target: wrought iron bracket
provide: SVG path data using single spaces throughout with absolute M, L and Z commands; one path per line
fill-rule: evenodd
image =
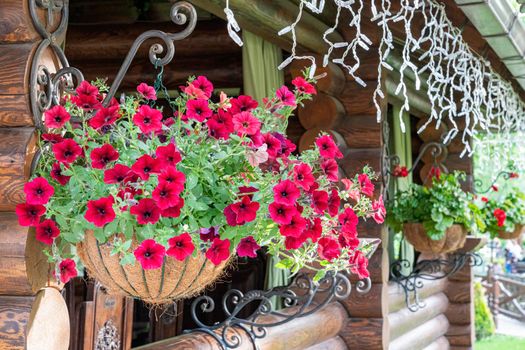
M 397 284 L 401 287 L 405 296 L 406 307 L 412 312 L 415 312 L 426 306 L 419 296 L 419 292 L 424 286 L 424 281 L 433 281 L 447 278 L 455 274 L 468 264 L 473 267 L 479 266 L 483 263 L 483 259 L 478 253 L 468 252 L 452 253 L 445 259 L 422 260 L 416 263 L 409 274 L 403 274 L 401 270 L 410 268 L 412 264 L 407 260 L 402 260 L 396 261 L 392 264 L 390 269 L 391 281 Z
M 318 282 L 314 282 L 308 274 L 298 274 L 288 287 L 277 287 L 266 291 L 254 290 L 244 293 L 235 289 L 227 291 L 222 299 L 222 309 L 228 317 L 221 322 L 211 325 L 207 325 L 200 320 L 199 315 L 214 312 L 216 303 L 208 296 L 204 295 L 195 299 L 191 306 L 191 315 L 198 328 L 186 331 L 185 333 L 201 332 L 210 335 L 223 350 L 238 348 L 246 338 L 250 339 L 253 348 L 257 349 L 256 340 L 265 337 L 269 328 L 283 325 L 295 319 L 310 315 L 318 311 L 334 300 L 340 300 L 348 298 L 352 290 L 352 285 L 347 275 L 342 273 L 329 273 Z M 371 280 L 367 278 L 356 283 L 357 292 L 363 294 L 371 290 Z M 241 319 L 238 314 L 249 305 L 256 305 L 256 310 L 249 316 Z M 280 302 L 287 308 L 295 307 L 289 312 L 277 311 L 275 307 Z M 241 337 L 244 333 L 248 337 Z M 272 316 L 271 318 L 263 316 Z
M 501 178 L 505 180 L 509 180 L 510 179 L 514 176 L 515 172 L 505 171 L 500 171 L 493 180 L 491 184 L 486 188 L 483 188 L 483 183 L 481 179 L 475 179 L 474 182 L 474 186 L 476 190 L 475 192 L 478 194 L 485 194 L 492 190 L 493 188 Z

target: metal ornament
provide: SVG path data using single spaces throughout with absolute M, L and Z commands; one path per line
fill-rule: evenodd
M 295 319 L 310 315 L 318 311 L 334 300 L 342 300 L 348 298 L 351 293 L 352 285 L 347 275 L 342 273 L 335 274 L 330 272 L 318 282 L 313 281 L 312 277 L 303 273 L 297 275 L 288 287 L 277 287 L 266 291 L 254 290 L 244 293 L 236 289 L 230 290 L 223 296 L 221 306 L 227 317 L 224 321 L 210 325 L 204 323 L 199 319 L 199 314 L 212 313 L 215 309 L 215 302 L 208 296 L 204 295 L 195 299 L 191 306 L 191 312 L 192 318 L 199 328 L 186 331 L 185 333 L 203 332 L 214 338 L 223 350 L 239 348 L 242 343 L 244 333 L 252 344 L 254 349 L 257 349 L 256 340 L 266 336 L 268 328 L 280 326 Z M 371 280 L 368 278 L 357 282 L 356 287 L 357 292 L 361 294 L 366 293 L 371 290 Z M 276 311 L 272 300 L 281 301 L 286 308 L 295 307 L 291 313 Z M 245 319 L 237 316 L 248 306 L 258 305 L 255 311 Z M 271 322 L 265 321 L 264 316 L 273 316 Z
M 120 338 L 118 330 L 112 320 L 109 320 L 105 322 L 103 327 L 99 329 L 97 336 L 95 347 L 95 350 L 120 350 Z
M 494 186 L 496 185 L 500 178 L 507 180 L 511 179 L 515 173 L 514 172 L 504 171 L 500 171 L 495 177 L 492 182 L 487 188 L 483 188 L 483 183 L 481 179 L 475 179 L 474 182 L 475 189 L 476 194 L 485 194 L 493 190 Z
M 411 261 L 405 260 L 395 261 L 391 266 L 390 271 L 391 281 L 396 283 L 401 287 L 405 296 L 405 302 L 407 307 L 411 312 L 415 312 L 425 307 L 425 303 L 420 298 L 418 292 L 424 285 L 424 281 L 433 281 L 447 278 L 455 274 L 468 264 L 472 267 L 482 265 L 484 259 L 477 253 L 468 252 L 464 253 L 458 253 L 450 254 L 447 259 L 442 259 L 422 260 L 416 263 L 412 271 L 406 275 L 402 273 L 403 269 L 407 269 L 411 267 Z

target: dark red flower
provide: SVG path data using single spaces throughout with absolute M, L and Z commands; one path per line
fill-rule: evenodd
M 337 182 L 339 178 L 339 174 L 338 171 L 339 171 L 337 162 L 333 159 L 326 159 L 321 162 L 321 168 L 325 176 L 327 176 L 328 180 L 332 182 Z
M 249 112 L 241 112 L 233 116 L 233 124 L 234 130 L 240 135 L 255 135 L 260 131 L 261 123 L 259 119 L 254 116 Z
M 297 214 L 297 210 L 295 206 L 287 205 L 279 203 L 274 202 L 269 205 L 269 213 L 272 220 L 278 224 L 289 224 L 292 220 L 293 217 Z
M 112 222 L 116 216 L 113 207 L 114 199 L 111 195 L 107 197 L 103 197 L 97 200 L 92 200 L 88 201 L 87 206 L 87 210 L 84 216 L 87 221 L 92 223 L 98 227 L 102 227 L 106 224 Z
M 70 280 L 78 275 L 77 269 L 76 268 L 76 264 L 74 260 L 68 258 L 61 261 L 59 265 L 60 277 L 60 281 L 65 284 L 66 283 Z
M 76 104 L 79 107 L 83 109 L 92 109 L 100 107 L 99 92 L 98 88 L 92 85 L 88 82 L 84 80 L 81 84 L 77 87 L 76 92 L 77 95 L 71 97 L 72 102 Z
M 144 270 L 148 270 L 157 269 L 161 267 L 164 262 L 164 258 L 166 254 L 166 250 L 164 246 L 158 243 L 152 239 L 146 239 L 134 250 L 134 254 L 137 260 L 141 265 Z
M 167 182 L 160 182 L 156 188 L 152 191 L 152 197 L 155 201 L 158 207 L 162 210 L 172 207 L 176 206 L 179 202 L 179 196 L 180 192 L 175 184 Z
M 240 187 L 239 188 L 239 197 L 247 196 L 252 200 L 255 193 L 259 191 L 257 188 L 250 186 L 242 186 Z
M 353 256 L 349 259 L 349 263 L 353 265 L 351 268 L 351 272 L 358 275 L 359 279 L 361 279 L 368 278 L 370 275 L 368 269 L 367 270 L 368 264 L 368 260 L 361 251 L 355 251 Z
M 147 85 L 146 83 L 142 83 L 138 85 L 137 88 L 138 93 L 146 99 L 149 100 L 157 100 L 157 98 L 155 90 L 152 86 Z
M 356 249 L 359 245 L 359 240 L 357 237 L 357 232 L 351 233 L 349 233 L 341 232 L 338 237 L 338 241 L 341 246 L 348 249 L 352 250 Z
M 330 261 L 334 259 L 339 257 L 341 252 L 340 247 L 338 241 L 333 238 L 329 237 L 322 237 L 318 242 L 318 254 L 322 259 Z
M 63 141 L 52 145 L 52 150 L 56 158 L 59 162 L 67 164 L 72 163 L 83 153 L 81 147 L 72 139 L 64 139 Z
M 237 255 L 240 257 L 249 257 L 254 258 L 258 257 L 256 252 L 260 249 L 260 247 L 252 236 L 248 236 L 243 238 L 242 238 L 240 242 L 237 247 Z
M 54 220 L 46 219 L 36 226 L 36 239 L 41 242 L 47 245 L 51 245 L 56 237 L 59 237 L 60 231 Z
M 66 122 L 70 120 L 71 116 L 64 107 L 60 105 L 56 105 L 44 113 L 44 124 L 47 128 L 54 129 L 62 128 Z
M 281 147 L 281 141 L 275 137 L 270 133 L 264 133 L 266 134 L 262 134 L 263 138 L 263 142 L 267 145 L 267 152 L 270 158 L 277 158 L 281 153 L 282 148 Z
M 138 110 L 133 117 L 133 123 L 138 126 L 142 133 L 147 134 L 156 132 L 162 130 L 162 113 L 158 110 L 151 107 L 147 105 L 142 105 Z
M 143 155 L 135 161 L 131 168 L 133 172 L 139 176 L 143 180 L 148 180 L 151 174 L 157 173 L 157 174 L 161 172 L 161 165 L 159 161 L 155 159 L 148 155 Z
M 294 250 L 300 248 L 306 241 L 307 237 L 303 234 L 297 237 L 289 236 L 285 236 L 285 248 L 288 250 Z
M 276 95 L 278 99 L 279 100 L 285 105 L 295 107 L 296 105 L 296 101 L 295 96 L 286 86 L 282 86 L 276 91 Z
M 367 174 L 363 173 L 358 176 L 358 181 L 362 193 L 370 197 L 372 197 L 374 193 L 375 186 L 374 185 L 370 180 Z
M 172 257 L 179 261 L 182 261 L 192 254 L 195 249 L 195 245 L 193 243 L 191 236 L 187 233 L 182 233 L 181 235 L 173 237 L 168 240 L 169 248 L 166 253 L 167 255 Z
M 398 177 L 407 177 L 409 173 L 407 167 L 405 166 L 401 166 L 397 165 L 394 169 L 392 173 L 393 176 Z
M 353 233 L 357 232 L 358 218 L 353 209 L 349 207 L 347 207 L 338 217 L 339 223 L 341 226 L 341 231 L 348 233 Z
M 206 122 L 206 124 L 208 128 L 208 135 L 216 139 L 224 139 L 224 140 L 228 139 L 231 132 L 226 126 L 215 119 L 211 118 Z
M 228 112 L 221 109 L 219 109 L 216 114 L 212 115 L 212 116 L 209 121 L 213 120 L 218 125 L 222 126 L 224 130 L 223 131 L 228 134 L 232 133 L 234 130 L 233 122 L 233 118 L 232 114 Z
M 42 139 L 52 144 L 58 143 L 64 140 L 64 139 L 60 134 L 44 133 L 46 134 L 42 134 Z
M 227 222 L 232 226 L 236 226 L 229 223 L 234 221 L 231 219 L 235 218 L 236 225 L 242 225 L 249 222 L 255 220 L 257 212 L 260 206 L 259 202 L 252 202 L 249 196 L 243 196 L 241 201 L 231 204 L 225 208 L 224 215 L 226 216 Z M 228 208 L 228 210 L 225 209 Z
M 315 143 L 319 150 L 321 157 L 333 159 L 334 158 L 342 158 L 343 156 L 338 147 L 333 140 L 332 136 L 328 135 L 324 135 L 316 139 Z
M 329 197 L 327 192 L 325 191 L 314 191 L 312 194 L 312 205 L 314 209 L 317 214 L 323 214 L 328 208 L 328 203 Z
M 56 162 L 54 164 L 53 162 L 51 173 L 50 171 L 50 176 L 63 186 L 67 184 L 69 181 L 71 176 L 66 176 L 61 173 L 62 171 L 60 163 Z
M 156 158 L 162 163 L 162 167 L 169 166 L 175 166 L 182 160 L 181 155 L 176 148 L 175 144 L 171 143 L 165 146 L 159 146 L 156 150 Z
M 193 87 L 202 91 L 209 98 L 210 98 L 213 92 L 213 84 L 204 76 L 198 76 L 197 78 L 190 83 Z
M 200 235 L 200 239 L 204 242 L 212 241 L 216 238 L 219 237 L 219 227 L 217 226 L 213 226 L 209 228 L 201 228 L 199 231 Z
M 92 167 L 96 169 L 102 169 L 106 167 L 109 163 L 118 160 L 119 154 L 114 147 L 109 144 L 105 144 L 98 148 L 93 149 L 90 155 Z
M 321 236 L 323 230 L 320 218 L 313 218 L 315 219 L 307 221 L 307 226 L 303 234 L 304 234 L 305 237 L 310 238 L 312 242 L 316 243 Z
M 131 214 L 136 216 L 137 222 L 140 224 L 149 224 L 147 223 L 155 224 L 159 220 L 161 212 L 159 208 L 156 204 L 154 200 L 150 198 L 144 198 L 139 200 L 138 204 L 131 207 L 130 212 Z
M 303 232 L 306 228 L 307 224 L 307 221 L 302 217 L 298 214 L 297 214 L 292 217 L 290 223 L 282 225 L 279 226 L 279 230 L 281 235 L 286 236 L 299 237 Z
M 47 211 L 43 205 L 35 205 L 24 203 L 16 205 L 15 211 L 18 217 L 18 221 L 20 226 L 36 226 L 39 224 L 41 216 Z
M 28 204 L 39 205 L 47 204 L 49 200 L 54 194 L 54 189 L 48 182 L 45 178 L 41 177 L 37 177 L 24 185 L 24 192 L 26 195 L 26 200 Z
M 119 106 L 117 105 L 107 108 L 101 107 L 97 112 L 88 122 L 89 126 L 95 129 L 99 129 L 103 127 L 111 125 L 120 117 Z
M 337 189 L 332 189 L 330 196 L 328 200 L 328 214 L 333 217 L 334 217 L 338 214 L 341 201 Z
M 496 185 L 492 185 L 491 187 L 494 192 L 498 192 L 499 190 L 499 189 Z
M 494 210 L 493 214 L 497 221 L 497 225 L 500 227 L 504 226 L 505 221 L 507 216 L 505 211 L 500 208 L 498 208 Z
M 250 96 L 245 95 L 241 95 L 236 98 L 233 98 L 230 100 L 231 104 L 230 112 L 234 115 L 243 112 L 249 112 L 254 109 L 258 107 L 258 102 L 255 100 Z
M 117 164 L 112 168 L 104 171 L 104 183 L 109 184 L 113 184 L 126 182 L 130 177 L 132 173 L 130 168 L 124 165 L 121 164 Z
M 297 185 L 306 191 L 308 191 L 315 181 L 315 179 L 312 173 L 312 169 L 307 163 L 301 163 L 293 167 L 294 181 L 296 185 Z
M 509 178 L 513 179 L 515 178 L 519 178 L 519 174 L 515 172 L 511 172 L 509 175 Z
M 274 197 L 274 202 L 289 205 L 295 205 L 295 203 L 300 196 L 300 191 L 291 180 L 283 180 L 276 185 L 273 189 Z
M 311 95 L 317 93 L 315 87 L 306 81 L 303 77 L 299 76 L 298 76 L 292 80 L 292 83 L 296 88 L 299 92 Z
M 230 254 L 230 242 L 228 239 L 222 240 L 218 238 L 215 238 L 212 243 L 212 244 L 205 254 L 206 258 L 211 261 L 214 265 L 218 265 L 229 258 Z
M 441 169 L 439 167 L 433 166 L 432 166 L 429 173 L 430 177 L 433 177 L 439 180 L 441 175 Z
M 182 193 L 186 179 L 184 172 L 179 171 L 173 166 L 168 166 L 162 170 L 158 177 L 159 183 L 164 182 L 170 183 L 170 184 L 174 185 L 178 194 Z
M 161 211 L 161 216 L 163 217 L 176 218 L 180 216 L 181 210 L 184 205 L 184 201 L 183 198 L 179 198 L 179 199 L 176 205 L 168 208 Z
M 194 100 L 189 100 L 186 105 L 186 117 L 189 119 L 193 119 L 199 122 L 202 122 L 211 117 L 213 112 L 209 107 L 207 100 L 203 99 L 196 99 Z
M 481 196 L 481 200 L 486 203 L 487 202 L 489 201 L 488 198 L 483 196 L 482 198 Z

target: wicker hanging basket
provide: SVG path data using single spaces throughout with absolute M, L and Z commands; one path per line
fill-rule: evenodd
M 425 229 L 421 223 L 407 223 L 403 225 L 404 230 L 404 234 L 409 243 L 413 245 L 416 250 L 422 253 L 437 254 L 449 253 L 457 250 L 463 247 L 465 243 L 467 235 L 467 230 L 461 225 L 455 224 L 447 229 L 444 237 L 439 240 L 432 240 L 427 234 Z
M 77 244 L 77 251 L 90 276 L 98 280 L 107 290 L 111 294 L 129 296 L 140 299 L 149 304 L 161 305 L 170 303 L 174 300 L 192 297 L 203 291 L 205 287 L 217 281 L 223 274 L 230 259 L 217 266 L 213 265 L 200 251 L 195 257 L 191 256 L 182 262 L 167 256 L 162 267 L 154 270 L 144 270 L 138 262 L 133 265 L 121 266 L 119 255 L 110 255 L 112 247 L 108 244 L 101 244 L 97 241 L 92 232 L 87 231 L 83 242 Z M 139 245 L 135 242 L 132 249 Z
M 525 225 L 517 224 L 516 223 L 514 231 L 506 232 L 508 231 L 499 231 L 497 235 L 498 238 L 505 240 L 509 240 L 516 239 L 520 237 L 523 231 Z

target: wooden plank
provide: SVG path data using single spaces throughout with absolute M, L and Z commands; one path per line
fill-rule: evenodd
M 25 349 L 25 338 L 29 318 L 34 297 L 28 296 L 24 297 L 18 296 L 0 296 L 0 349 L 5 350 L 21 350 Z
M 9 95 L 24 94 L 29 92 L 29 75 L 31 60 L 31 58 L 36 47 L 36 45 L 32 43 L 26 43 L 22 44 L 2 45 L 2 55 L 0 55 L 0 95 Z
M 473 286 L 470 282 L 466 282 L 450 281 L 446 291 L 447 296 L 452 303 L 465 303 L 470 302 L 473 294 Z
M 451 324 L 460 325 L 465 325 L 469 324 L 474 321 L 472 315 L 473 311 L 473 303 L 451 303 L 445 314 L 449 320 Z
M 472 324 L 460 326 L 456 325 L 451 325 L 446 335 L 450 345 L 457 346 L 473 346 L 475 341 L 475 335 L 473 331 L 473 323 Z
M 31 110 L 30 103 L 29 94 L 22 94 L 20 95 L 0 95 L 0 127 L 10 127 L 33 126 L 34 122 Z
M 441 314 L 431 320 L 411 329 L 410 331 L 399 337 L 390 343 L 389 350 L 404 350 L 408 349 L 415 350 L 422 349 L 428 346 L 447 332 L 449 325 L 447 318 Z
M 345 342 L 349 349 L 384 350 L 383 336 L 384 320 L 381 318 L 350 318 L 347 326 L 339 335 Z

